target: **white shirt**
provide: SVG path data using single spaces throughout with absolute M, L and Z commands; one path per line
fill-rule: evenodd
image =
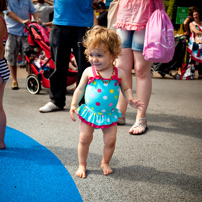
M 49 17 L 50 13 L 52 13 L 54 9 L 54 7 L 52 6 L 46 6 L 40 3 L 36 3 L 38 4 L 34 5 L 35 8 L 41 21 L 44 23 L 50 22 L 49 21 Z M 32 21 L 34 21 L 33 15 L 32 17 Z

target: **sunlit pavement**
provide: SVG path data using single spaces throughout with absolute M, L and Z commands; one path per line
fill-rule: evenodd
M 116 149 L 110 164 L 114 173 L 108 176 L 104 176 L 100 168 L 100 163 L 102 158 L 103 142 L 102 134 L 100 130 L 95 131 L 94 138 L 90 148 L 87 169 L 87 179 L 81 179 L 74 176 L 78 165 L 77 150 L 79 136 L 79 120 L 72 122 L 69 115 L 70 104 L 73 92 L 67 91 L 67 103 L 64 110 L 50 113 L 41 113 L 37 110 L 49 101 L 49 89 L 42 88 L 41 92 L 37 95 L 32 95 L 27 91 L 25 83 L 26 79 L 26 74 L 25 69 L 18 68 L 18 80 L 20 89 L 15 91 L 10 89 L 12 83 L 11 78 L 6 84 L 4 100 L 4 106 L 7 116 L 7 125 L 28 135 L 54 153 L 60 160 L 73 178 L 82 197 L 83 201 L 135 201 L 139 202 L 146 201 L 202 201 L 202 124 L 202 115 L 201 111 L 202 107 L 202 80 L 195 79 L 190 81 L 176 80 L 173 77 L 167 76 L 163 79 L 159 74 L 155 72 L 152 79 L 153 83 L 153 88 L 150 103 L 147 114 L 149 129 L 146 134 L 139 136 L 132 136 L 127 133 L 134 122 L 136 111 L 130 107 L 128 107 L 126 118 L 127 122 L 126 126 L 118 126 L 117 142 Z M 135 75 L 134 78 L 134 88 L 133 92 L 135 93 Z

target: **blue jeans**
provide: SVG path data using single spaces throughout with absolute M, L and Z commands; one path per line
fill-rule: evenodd
M 131 31 L 120 29 L 122 28 L 118 28 L 117 30 L 116 28 L 116 33 L 118 34 L 121 39 L 122 43 L 122 48 L 130 48 L 135 51 L 143 52 L 144 43 L 145 33 L 145 29 L 138 31 L 131 30 Z
M 53 26 L 50 33 L 50 39 L 51 55 L 55 64 L 55 70 L 52 75 L 51 75 L 49 80 L 50 82 L 50 98 L 53 103 L 57 106 L 62 109 L 65 105 L 66 97 L 66 92 L 67 76 L 70 56 L 71 50 L 73 47 L 73 52 L 77 61 L 78 69 L 77 84 L 77 86 L 80 81 L 83 72 L 87 66 L 89 66 L 84 54 L 84 48 L 80 42 L 82 42 L 82 39 L 88 29 L 85 27 L 61 26 L 57 25 L 53 25 Z

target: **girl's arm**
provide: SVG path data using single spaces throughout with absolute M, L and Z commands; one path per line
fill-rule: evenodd
M 201 35 L 202 35 L 202 32 L 197 29 L 193 23 L 190 23 L 189 27 L 190 25 L 190 30 L 196 34 Z
M 85 90 L 88 80 L 89 76 L 87 75 L 89 75 L 89 71 L 91 68 L 92 67 L 85 69 L 85 71 L 83 73 L 80 81 L 79 84 L 74 92 L 71 104 L 70 113 L 69 111 L 72 120 L 75 121 L 77 120 L 74 117 L 74 113 L 78 114 L 77 110 L 76 108 L 78 104 L 82 98 L 84 94 Z
M 132 91 L 129 87 L 127 81 L 127 79 L 125 73 L 121 70 L 119 68 L 118 72 L 119 70 L 118 74 L 119 72 L 119 76 L 121 79 L 121 89 L 122 93 L 127 101 L 129 103 L 131 107 L 139 109 L 141 112 L 141 108 L 144 107 L 144 103 L 143 103 L 139 100 L 134 100 Z

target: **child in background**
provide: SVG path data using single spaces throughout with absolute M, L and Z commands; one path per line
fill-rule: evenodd
M 74 55 L 71 53 L 70 57 L 69 68 L 70 69 L 74 71 L 77 71 L 78 69 L 77 63 Z
M 121 42 L 117 34 L 113 31 L 100 26 L 96 26 L 87 32 L 83 42 L 86 49 L 85 53 L 92 66 L 86 69 L 83 74 L 80 82 L 74 93 L 72 100 L 70 111 L 70 115 L 73 121 L 77 120 L 73 117 L 75 112 L 81 120 L 80 123 L 80 138 L 78 148 L 79 167 L 75 175 L 82 178 L 86 178 L 86 163 L 90 144 L 93 138 L 94 129 L 102 129 L 104 137 L 104 147 L 101 165 L 104 175 L 112 174 L 112 169 L 110 168 L 109 163 L 114 152 L 116 140 L 117 126 L 117 121 L 121 114 L 119 110 L 116 107 L 119 97 L 119 93 L 120 89 L 128 102 L 131 106 L 140 110 L 145 105 L 139 100 L 134 100 L 132 92 L 127 83 L 127 79 L 123 71 L 115 67 L 114 63 L 116 58 L 121 54 Z M 84 94 L 85 91 L 85 104 L 76 109 L 77 105 Z

